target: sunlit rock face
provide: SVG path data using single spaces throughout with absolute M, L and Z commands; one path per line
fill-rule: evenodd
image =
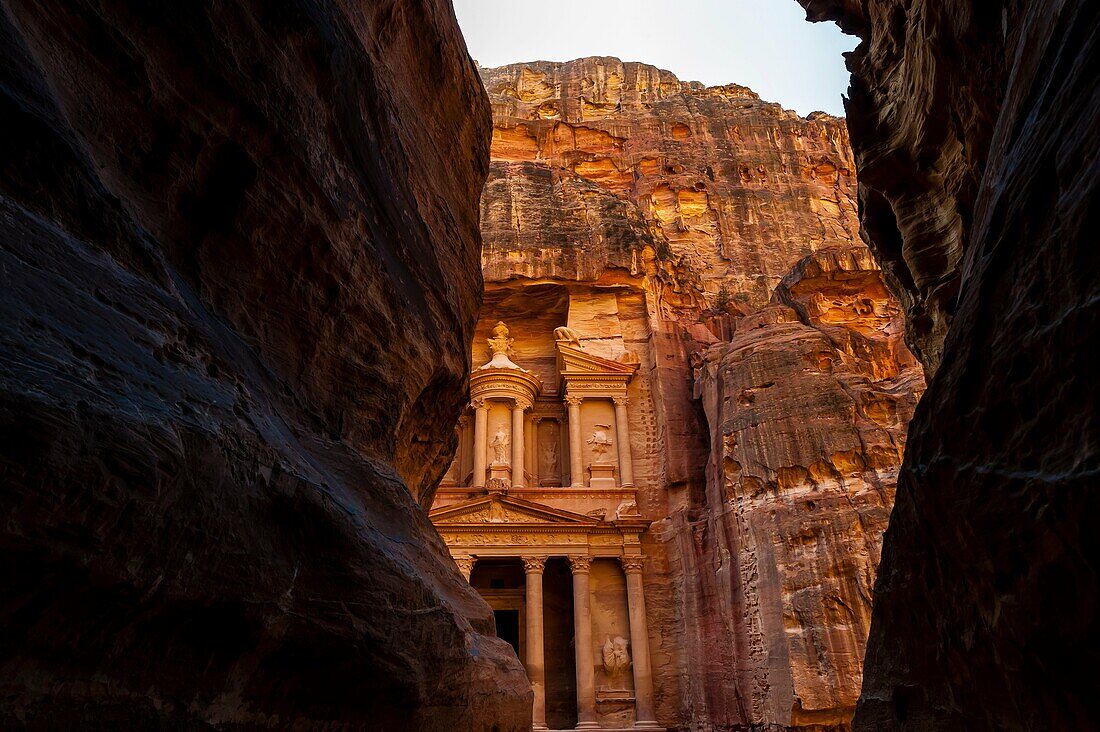
M 1095 145 L 1100 123 L 1100 88 L 1093 68 L 1100 53 L 1100 4 L 1083 0 L 1062 2 L 868 1 L 802 0 L 812 19 L 833 19 L 864 40 L 847 61 L 854 75 L 848 112 L 860 181 L 862 229 L 906 309 L 910 341 L 932 378 L 914 419 L 876 590 L 863 690 L 855 725 L 859 730 L 1028 729 L 1086 729 L 1094 727 L 1099 677 L 1090 671 L 1099 661 L 1097 501 L 1098 390 L 1090 359 L 1081 355 L 1096 350 L 1100 255 L 1096 242 L 1100 171 Z
M 854 166 L 844 121 L 818 112 L 804 119 L 735 85 L 707 89 L 645 64 L 592 57 L 562 64 L 540 62 L 481 70 L 493 109 L 492 159 L 481 210 L 486 301 L 475 340 L 474 366 L 490 357 L 481 345 L 498 319 L 509 322 L 519 362 L 547 379 L 553 376 L 553 346 L 537 339 L 557 326 L 573 327 L 592 351 L 615 359 L 628 352 L 642 363 L 630 386 L 630 427 L 638 508 L 652 524 L 644 536 L 646 597 L 659 721 L 667 727 L 701 729 L 847 729 L 858 694 L 874 577 L 909 418 L 924 384 L 920 368 L 903 343 L 903 314 L 857 235 Z
M 0 727 L 54 729 L 530 729 L 530 688 L 511 649 L 492 635 L 492 615 L 456 570 L 415 498 L 427 501 L 454 445 L 450 427 L 464 401 L 471 339 L 480 295 L 477 212 L 490 134 L 488 106 L 447 2 L 297 3 L 32 3 L 0 2 L 0 503 Z
M 711 427 L 711 460 L 708 466 L 707 505 L 723 507 L 707 516 L 706 529 L 715 535 L 719 581 L 741 589 L 734 595 L 743 600 L 720 609 L 745 629 L 735 633 L 741 650 L 720 659 L 731 664 L 726 676 L 745 696 L 753 721 L 795 726 L 817 724 L 842 727 L 849 721 L 859 692 L 863 654 L 870 620 L 872 590 L 904 445 L 905 430 L 923 386 L 923 371 L 902 343 L 903 319 L 899 307 L 886 290 L 868 249 L 822 251 L 801 261 L 781 283 L 770 305 L 737 321 L 732 339 L 704 351 L 696 383 Z

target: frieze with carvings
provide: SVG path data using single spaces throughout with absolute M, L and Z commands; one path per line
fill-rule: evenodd
M 468 547 L 474 548 L 480 546 L 587 546 L 589 542 L 587 536 L 583 534 L 527 533 L 467 533 L 453 534 L 445 532 L 441 532 L 446 545 Z

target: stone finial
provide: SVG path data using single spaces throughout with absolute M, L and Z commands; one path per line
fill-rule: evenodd
M 506 356 L 510 354 L 515 339 L 509 338 L 509 329 L 503 321 L 498 321 L 493 330 L 494 337 L 486 340 L 493 355 L 502 354 Z

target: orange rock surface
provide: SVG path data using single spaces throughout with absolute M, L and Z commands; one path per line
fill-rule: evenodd
M 538 62 L 481 70 L 493 109 L 492 158 L 481 211 L 486 299 L 475 340 L 474 363 L 488 357 L 478 347 L 496 321 L 506 320 L 515 334 L 518 364 L 552 373 L 552 354 L 527 337 L 566 324 L 610 352 L 628 351 L 642 362 L 630 390 L 630 424 L 639 510 L 652 524 L 645 540 L 645 586 L 659 721 L 668 727 L 724 730 L 767 725 L 777 729 L 846 728 L 858 695 L 874 578 L 908 420 L 924 382 L 919 367 L 903 345 L 901 309 L 883 286 L 881 273 L 859 241 L 852 156 L 844 121 L 818 112 L 803 118 L 737 85 L 705 88 L 648 65 L 590 57 L 567 63 Z

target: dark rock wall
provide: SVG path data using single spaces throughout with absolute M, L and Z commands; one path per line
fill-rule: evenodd
M 1098 598 L 1097 486 L 1100 406 L 1090 353 L 1098 332 L 1100 172 L 1100 87 L 1094 69 L 1100 66 L 1100 4 L 1086 0 L 993 2 L 874 0 L 861 3 L 802 0 L 812 19 L 835 19 L 865 40 L 847 61 L 853 73 L 849 120 L 859 175 L 862 229 L 907 308 L 911 341 L 932 378 L 912 425 L 879 575 L 857 729 L 1088 729 L 1095 726 L 1091 704 L 1100 692 Z
M 377 729 L 524 729 L 530 718 L 527 680 L 507 645 L 488 636 L 492 615 L 461 579 L 422 511 L 453 447 L 449 427 L 462 407 L 471 339 L 481 291 L 477 202 L 486 171 L 490 123 L 487 103 L 447 2 L 128 3 L 3 1 L 0 5 L 0 558 L 0 726 L 105 728 L 352 724 Z

